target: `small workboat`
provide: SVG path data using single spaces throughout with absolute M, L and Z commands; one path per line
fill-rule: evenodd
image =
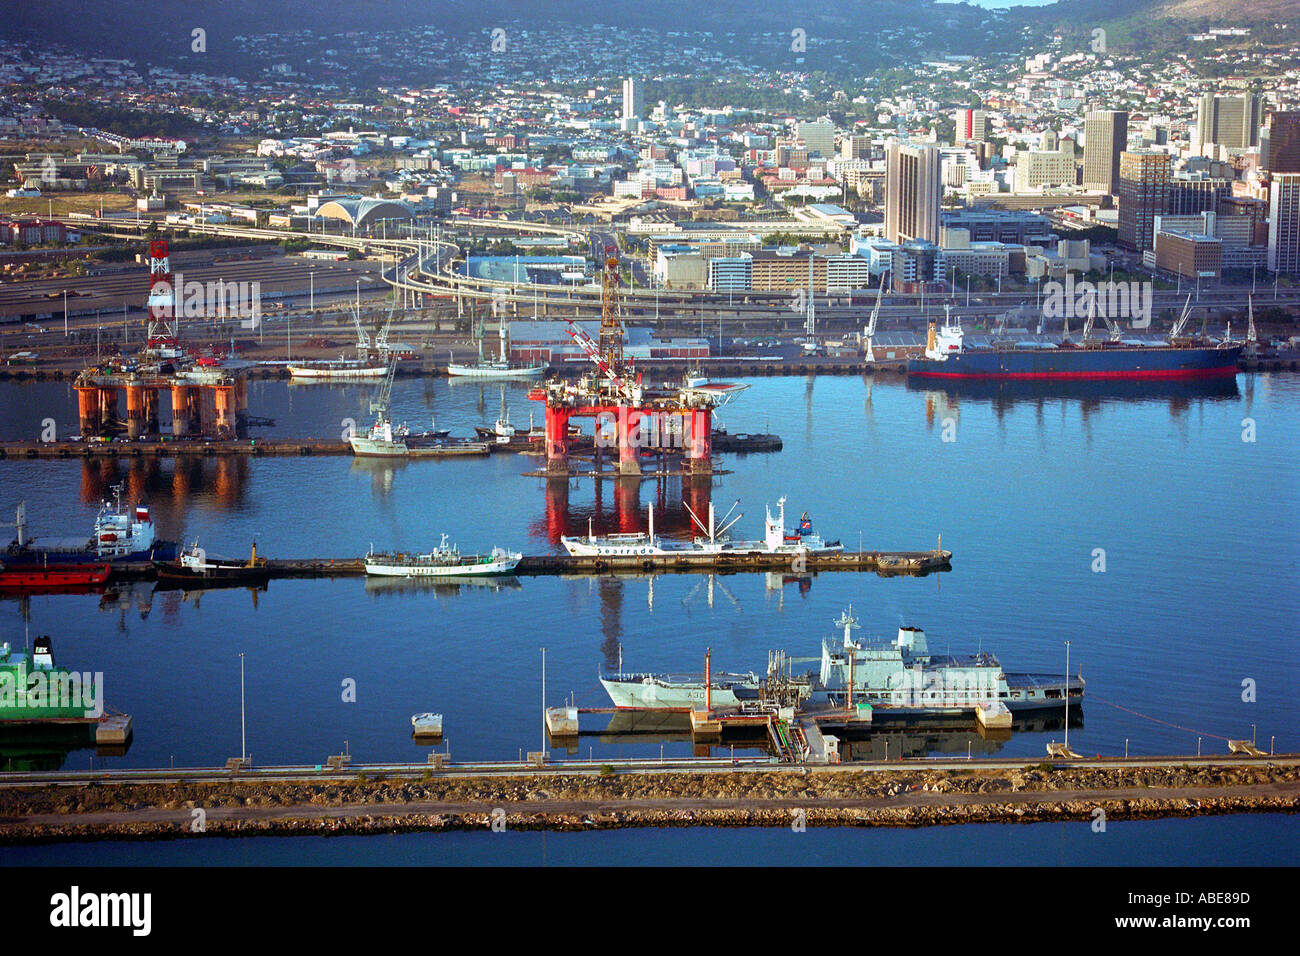
M 411 720 L 413 736 L 418 737 L 441 737 L 443 730 L 443 716 L 439 713 L 422 713 L 412 715 Z

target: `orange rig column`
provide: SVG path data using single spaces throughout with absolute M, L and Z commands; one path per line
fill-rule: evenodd
M 76 386 L 81 434 L 83 438 L 98 436 L 102 430 L 102 421 L 100 411 L 100 405 L 99 388 L 92 386 Z
M 235 391 L 233 386 L 214 386 L 212 390 L 215 410 L 215 425 L 218 436 L 222 438 L 229 438 L 234 436 L 235 414 L 234 408 L 235 402 Z
M 145 387 L 137 382 L 125 386 L 126 398 L 126 415 L 127 437 L 133 440 L 140 438 L 144 431 L 145 407 Z
M 171 390 L 172 398 L 172 427 L 173 435 L 177 437 L 185 436 L 189 431 L 190 420 L 192 415 L 191 402 L 191 396 L 189 387 L 181 385 L 173 385 Z

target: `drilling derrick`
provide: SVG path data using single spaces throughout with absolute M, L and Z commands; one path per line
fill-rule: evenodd
M 602 312 L 599 336 L 599 351 L 606 364 L 617 377 L 622 375 L 624 362 L 623 349 L 623 331 L 620 314 L 620 281 L 617 258 L 611 255 L 606 258 L 602 278 Z

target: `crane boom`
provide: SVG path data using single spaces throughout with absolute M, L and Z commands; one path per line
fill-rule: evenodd
M 882 271 L 876 302 L 869 319 L 865 334 L 866 340 L 865 358 L 869 362 L 874 361 L 872 343 L 876 330 L 883 297 L 883 292 L 885 280 L 885 275 Z
M 1170 333 L 1170 338 L 1175 339 L 1182 335 L 1184 329 L 1190 317 L 1190 307 L 1192 295 L 1189 293 L 1182 312 L 1172 329 Z

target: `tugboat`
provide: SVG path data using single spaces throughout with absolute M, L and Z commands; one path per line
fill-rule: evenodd
M 265 558 L 258 558 L 255 541 L 252 546 L 250 558 L 246 562 L 208 557 L 205 550 L 199 547 L 197 540 L 191 547 L 182 553 L 177 561 L 155 563 L 159 587 L 165 589 L 182 586 L 193 587 L 258 586 L 265 584 L 271 576 L 271 571 Z
M 149 566 L 152 562 L 173 560 L 176 556 L 175 542 L 158 540 L 148 507 L 138 503 L 130 510 L 123 505 L 121 485 L 113 487 L 114 502 L 104 502 L 96 518 L 91 539 L 54 539 L 28 538 L 25 503 L 18 504 L 16 519 L 17 536 L 0 558 L 6 572 L 35 569 L 51 570 L 67 566 L 108 564 L 116 568 L 134 565 Z
M 455 577 L 511 574 L 522 558 L 522 554 L 495 547 L 487 554 L 462 554 L 456 545 L 448 543 L 448 536 L 443 534 L 438 548 L 429 553 L 375 552 L 372 546 L 365 557 L 365 568 L 367 575 L 394 577 Z
M 710 503 L 707 525 L 685 504 L 688 514 L 701 533 L 690 542 L 670 540 L 655 536 L 653 504 L 649 507 L 648 531 L 597 536 L 590 533 L 585 537 L 561 537 L 561 543 L 569 554 L 576 557 L 659 556 L 693 554 L 722 554 L 739 556 L 757 554 L 819 555 L 843 551 L 840 541 L 827 541 L 813 532 L 811 520 L 807 512 L 801 516 L 799 528 L 792 530 L 785 528 L 785 497 L 778 498 L 778 514 L 774 516 L 766 509 L 765 534 L 762 540 L 732 540 L 725 534 L 744 514 L 730 518 L 739 501 L 724 515 L 720 529 L 715 519 L 714 508 Z

